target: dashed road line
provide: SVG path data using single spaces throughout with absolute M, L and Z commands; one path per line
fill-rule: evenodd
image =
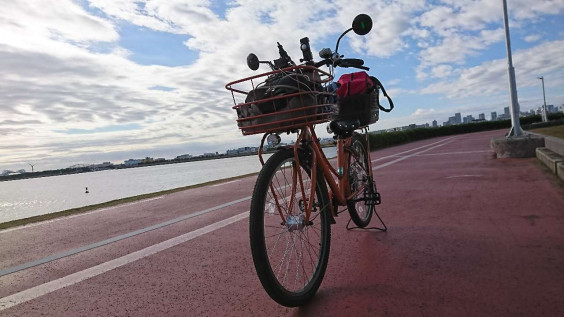
M 393 157 L 397 157 L 403 154 L 411 152 L 424 148 L 446 141 L 447 141 L 457 137 L 456 136 L 448 138 L 436 142 L 425 145 L 415 148 L 398 153 L 382 157 L 377 159 L 371 160 L 371 162 L 375 162 L 389 158 Z
M 445 145 L 450 143 L 454 140 L 451 140 L 431 147 L 421 151 L 405 156 L 399 158 L 389 162 L 373 167 L 373 171 L 381 168 L 386 167 L 414 156 L 420 155 L 420 154 L 431 150 Z
M 489 150 L 478 150 L 474 151 L 470 151 L 452 152 L 437 153 L 423 154 L 418 155 L 420 156 L 432 156 L 451 155 L 463 154 L 482 153 L 493 153 L 493 151 Z

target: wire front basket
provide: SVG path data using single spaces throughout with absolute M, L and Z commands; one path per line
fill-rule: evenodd
M 317 124 L 330 121 L 336 113 L 336 95 L 330 90 L 326 89 L 327 84 L 333 80 L 333 76 L 315 67 L 302 65 L 282 69 L 238 80 L 227 84 L 225 88 L 232 92 L 234 107 L 238 116 L 237 123 L 243 135 L 275 132 L 279 133 L 293 131 L 307 125 Z

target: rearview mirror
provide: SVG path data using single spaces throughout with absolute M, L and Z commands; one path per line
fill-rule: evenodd
M 359 35 L 365 35 L 369 33 L 372 27 L 372 20 L 371 20 L 370 16 L 369 16 L 365 14 L 359 14 L 354 19 L 352 24 L 352 28 L 355 33 Z
M 257 56 L 255 54 L 251 53 L 247 56 L 247 64 L 250 69 L 254 71 L 256 71 L 259 67 L 259 60 Z

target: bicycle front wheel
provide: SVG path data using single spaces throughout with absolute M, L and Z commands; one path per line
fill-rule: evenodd
M 309 223 L 305 222 L 305 203 L 309 204 L 309 199 L 312 187 L 310 157 L 301 150 L 299 154 L 299 170 L 295 161 L 293 149 L 285 149 L 276 153 L 268 160 L 259 174 L 252 198 L 250 216 L 250 238 L 252 255 L 257 274 L 264 288 L 271 298 L 280 304 L 289 307 L 301 306 L 312 298 L 321 284 L 327 266 L 330 247 L 329 201 L 326 186 L 319 169 L 316 185 L 316 191 Z M 304 190 L 307 197 L 304 202 L 298 175 L 302 176 Z

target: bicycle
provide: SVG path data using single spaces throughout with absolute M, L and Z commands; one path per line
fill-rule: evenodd
M 324 49 L 319 53 L 322 61 L 314 63 L 308 38 L 300 40 L 304 64 L 296 65 L 278 42 L 280 58 L 274 61 L 260 61 L 256 55 L 250 53 L 246 62 L 251 70 L 257 70 L 260 64 L 268 64 L 273 71 L 229 83 L 225 86 L 232 94 L 238 116 L 238 125 L 244 135 L 263 133 L 258 153 L 259 159 L 263 165 L 256 182 L 251 201 L 249 230 L 252 255 L 257 274 L 268 295 L 281 305 L 292 307 L 303 305 L 312 298 L 320 286 L 327 267 L 330 248 L 331 224 L 335 224 L 339 206 L 347 206 L 352 222 L 360 228 L 365 228 L 370 222 L 376 206 L 382 202 L 373 179 L 368 132 L 368 124 L 378 121 L 378 110 L 391 111 L 393 103 L 379 82 L 374 82 L 375 89 L 347 101 L 364 103 L 360 112 L 352 106 L 352 111 L 346 107 L 347 99 L 339 97 L 333 81 L 335 67 L 352 67 L 369 70 L 361 59 L 345 59 L 338 52 L 339 43 L 342 37 L 351 30 L 360 35 L 368 34 L 373 24 L 369 16 L 362 14 L 355 18 L 353 26 L 339 37 L 335 51 Z M 335 134 L 337 150 L 337 168 L 333 167 L 323 153 L 320 141 L 315 133 L 314 125 L 329 121 L 329 131 Z M 265 163 L 263 157 L 266 139 L 269 148 L 280 144 L 279 133 L 296 133 L 297 137 L 294 145 L 281 146 Z M 390 110 L 380 106 L 378 92 L 380 88 L 390 103 Z M 245 96 L 245 102 L 238 104 L 235 95 Z M 318 68 L 325 65 L 330 67 L 328 73 Z M 354 131 L 361 129 L 363 135 Z

